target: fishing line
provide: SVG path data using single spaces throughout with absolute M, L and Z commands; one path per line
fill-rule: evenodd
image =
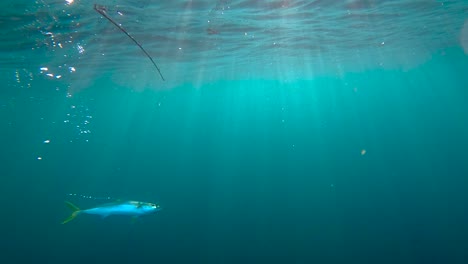
M 94 10 L 103 16 L 107 19 L 124 33 L 141 49 L 150 60 L 157 70 L 163 81 L 165 81 L 165 80 L 159 68 L 156 64 L 152 57 L 149 54 L 138 41 L 131 36 L 124 28 L 114 21 L 111 17 L 107 15 L 105 6 L 94 4 Z

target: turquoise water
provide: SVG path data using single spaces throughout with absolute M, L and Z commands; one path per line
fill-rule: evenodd
M 92 2 L 41 1 L 36 3 L 18 2 L 1 3 L 1 50 L 0 135 L 4 142 L 0 149 L 1 263 L 440 263 L 468 263 L 468 191 L 468 48 L 467 3 L 463 1 L 306 1 L 175 1 L 153 4 L 130 1 L 110 1 L 101 3 L 153 56 L 167 81 L 162 81 L 152 64 L 132 41 L 92 9 Z M 108 198 L 158 202 L 164 210 L 134 221 L 126 217 L 113 216 L 103 219 L 82 214 L 66 225 L 59 224 L 71 213 L 64 203 L 66 199 L 85 209 L 107 202 Z

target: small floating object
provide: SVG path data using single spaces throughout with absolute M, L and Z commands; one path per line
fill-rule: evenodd
M 138 41 L 131 36 L 126 30 L 111 18 L 106 12 L 106 7 L 100 5 L 94 4 L 94 10 L 103 16 L 113 24 L 130 38 L 145 54 L 150 60 L 157 70 L 163 81 L 165 81 L 165 80 L 159 68 L 156 64 L 153 59 L 149 54 Z

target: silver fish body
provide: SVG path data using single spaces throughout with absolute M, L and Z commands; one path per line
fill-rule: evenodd
M 67 223 L 76 218 L 79 214 L 83 214 L 98 215 L 104 218 L 111 215 L 122 215 L 136 217 L 153 213 L 162 210 L 158 204 L 144 202 L 134 201 L 125 201 L 123 202 L 119 202 L 106 204 L 96 207 L 82 210 L 73 204 L 69 202 L 65 202 L 68 207 L 73 211 L 71 215 L 61 223 L 63 224 Z

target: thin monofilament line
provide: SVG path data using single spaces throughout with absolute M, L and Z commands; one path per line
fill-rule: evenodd
M 150 60 L 157 70 L 163 81 L 165 81 L 165 80 L 159 68 L 156 64 L 152 58 L 148 53 L 137 40 L 132 37 L 126 30 L 117 23 L 110 17 L 106 14 L 104 7 L 96 4 L 94 4 L 94 10 L 106 18 L 130 38 L 134 43 L 140 47 L 140 48 Z

